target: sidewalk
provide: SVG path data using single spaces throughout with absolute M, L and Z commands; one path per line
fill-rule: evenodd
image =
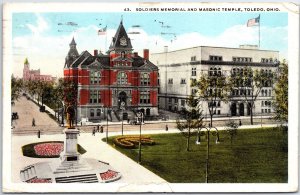
M 105 137 L 105 133 L 97 133 L 95 137 L 88 133 L 81 133 L 78 137 L 78 142 L 87 152 L 81 156 L 84 158 L 92 158 L 107 162 L 117 171 L 119 171 L 122 175 L 121 179 L 113 183 L 118 185 L 113 186 L 112 191 L 117 191 L 128 192 L 137 191 L 135 192 L 144 191 L 172 192 L 170 186 L 169 188 L 168 182 L 158 176 L 131 159 L 116 150 L 101 140 Z M 52 141 L 65 141 L 65 134 L 61 134 L 59 135 L 45 135 L 38 139 L 37 136 L 12 136 L 12 182 L 20 182 L 19 173 L 20 169 L 28 165 L 39 162 L 52 161 L 55 159 L 45 158 L 31 158 L 23 156 L 20 148 L 24 145 L 35 142 Z M 137 131 L 129 131 L 125 134 L 137 134 Z M 118 135 L 120 132 L 114 132 L 109 134 L 109 136 Z M 162 133 L 162 131 L 152 131 L 146 133 Z

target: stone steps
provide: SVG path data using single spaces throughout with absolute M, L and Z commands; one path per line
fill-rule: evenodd
M 63 162 L 58 168 L 56 168 L 55 172 L 54 170 L 54 174 L 63 173 L 71 172 L 88 171 L 90 170 L 90 168 L 87 164 L 75 162 Z
M 58 183 L 98 183 L 97 175 L 95 174 L 89 174 L 85 175 L 80 175 L 65 177 L 56 177 L 55 179 L 57 184 Z
M 27 167 L 26 167 L 22 170 L 20 171 L 21 179 L 24 183 L 25 182 L 35 177 L 36 177 L 36 171 L 34 166 L 29 166 Z

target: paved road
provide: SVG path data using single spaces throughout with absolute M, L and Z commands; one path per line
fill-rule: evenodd
M 41 134 L 61 133 L 63 128 L 59 127 L 58 123 L 57 123 L 49 117 L 47 113 L 39 111 L 39 107 L 34 103 L 30 100 L 28 100 L 23 96 L 21 96 L 18 101 L 16 101 L 14 106 L 12 106 L 12 112 L 18 112 L 19 118 L 19 119 L 13 121 L 13 127 L 14 125 L 13 134 L 35 134 L 39 130 L 43 133 Z M 34 117 L 36 126 L 32 126 L 32 121 Z

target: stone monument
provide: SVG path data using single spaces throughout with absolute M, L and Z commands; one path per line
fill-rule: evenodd
M 21 181 L 29 183 L 99 183 L 97 182 L 103 183 L 115 181 L 121 178 L 121 174 L 113 169 L 108 163 L 95 159 L 85 158 L 81 158 L 80 154 L 77 150 L 77 144 L 79 131 L 74 125 L 75 109 L 70 105 L 66 108 L 67 118 L 67 126 L 64 130 L 65 136 L 64 146 L 64 150 L 60 153 L 60 157 L 50 162 L 43 162 L 30 165 L 25 167 L 20 171 L 20 175 Z

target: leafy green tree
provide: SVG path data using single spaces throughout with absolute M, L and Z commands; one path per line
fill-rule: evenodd
M 202 101 L 207 103 L 209 113 L 210 117 L 210 125 L 212 128 L 213 124 L 212 117 L 216 114 L 216 110 L 220 102 L 227 102 L 228 98 L 228 93 L 230 88 L 229 83 L 226 77 L 221 71 L 216 69 L 211 69 L 208 74 L 204 73 L 202 73 L 199 79 L 200 80 L 194 80 L 191 86 L 196 88 L 197 92 L 195 96 L 198 98 L 198 102 Z
M 185 121 L 183 122 L 178 119 L 176 121 L 177 127 L 180 131 L 183 136 L 187 138 L 187 146 L 186 150 L 189 151 L 190 140 L 191 134 L 192 136 L 192 131 L 201 128 L 203 125 L 203 120 L 202 111 L 199 107 L 199 105 L 198 98 L 197 100 L 194 96 L 190 96 L 187 102 L 188 109 L 185 108 L 182 112 L 182 116 L 184 116 Z
M 273 107 L 274 109 L 275 115 L 274 119 L 278 121 L 285 122 L 287 123 L 288 121 L 288 65 L 285 60 L 279 67 L 279 73 L 276 84 L 275 85 L 274 91 L 275 93 L 275 99 L 273 103 Z
M 254 70 L 253 72 L 253 69 L 249 67 L 244 67 L 246 68 L 238 69 L 234 69 L 231 73 L 230 78 L 231 96 L 229 96 L 233 99 L 237 97 L 243 99 L 246 103 L 248 110 L 249 108 L 250 114 L 250 122 L 252 126 L 253 124 L 253 110 L 255 103 L 256 100 L 260 93 L 263 88 L 268 87 L 272 87 L 273 84 L 274 74 L 271 70 Z
M 15 78 L 12 74 L 11 79 L 11 104 L 14 105 L 16 100 L 18 100 L 18 99 L 20 96 L 21 90 L 22 92 L 23 84 L 22 79 Z

